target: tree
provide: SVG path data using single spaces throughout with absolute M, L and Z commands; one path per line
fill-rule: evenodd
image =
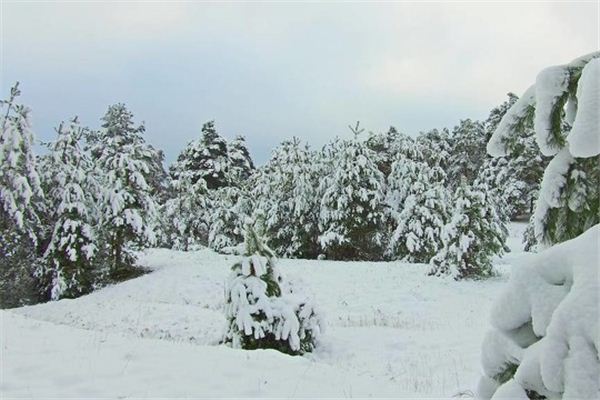
M 1 101 L 0 120 L 0 303 L 2 307 L 16 306 L 36 300 L 36 281 L 33 275 L 39 248 L 38 232 L 40 224 L 39 214 L 42 210 L 43 194 L 36 165 L 36 159 L 33 151 L 34 135 L 31 129 L 30 110 L 26 107 L 15 102 L 20 94 L 18 83 L 11 90 L 9 100 Z
M 318 216 L 319 200 L 317 196 L 318 176 L 317 172 L 318 162 L 315 155 L 306 145 L 302 146 L 296 137 L 290 141 L 285 141 L 273 151 L 271 159 L 257 174 L 255 188 L 252 193 L 256 201 L 256 206 L 265 216 L 266 233 L 273 248 L 285 257 L 317 258 L 319 249 L 317 241 L 318 231 Z
M 546 246 L 573 238 L 600 221 L 600 171 L 598 155 L 592 155 L 597 145 L 589 127 L 594 125 L 595 111 L 594 88 L 597 84 L 594 80 L 598 53 L 594 53 L 575 60 L 566 65 L 547 68 L 539 74 L 535 84 L 515 103 L 501 121 L 487 147 L 489 153 L 493 156 L 504 156 L 510 153 L 510 142 L 524 130 L 533 124 L 536 134 L 536 141 L 543 155 L 552 158 L 545 170 L 539 197 L 531 220 L 536 241 L 540 246 Z
M 405 134 L 398 132 L 396 128 L 392 126 L 387 132 L 378 134 L 371 133 L 366 141 L 366 146 L 371 150 L 375 156 L 375 161 L 378 167 L 385 177 L 389 175 L 391 171 L 392 164 L 396 158 L 400 155 L 415 159 L 420 159 L 422 155 L 418 154 L 418 149 L 413 138 Z
M 241 182 L 245 181 L 254 173 L 255 167 L 246 144 L 244 137 L 237 135 L 228 145 L 229 171 L 231 177 L 227 180 L 234 182 L 238 187 Z
M 495 156 L 505 156 L 509 151 L 508 145 L 514 136 L 533 123 L 537 142 L 543 154 L 552 158 L 545 170 L 540 193 L 532 219 L 533 233 L 538 244 L 547 249 L 522 261 L 511 277 L 507 291 L 497 302 L 492 311 L 492 329 L 483 342 L 483 358 L 484 373 L 479 386 L 479 398 L 510 396 L 514 398 L 594 398 L 600 393 L 599 373 L 597 325 L 598 307 L 598 248 L 600 229 L 598 212 L 600 179 L 600 128 L 598 120 L 598 100 L 600 65 L 600 52 L 579 58 L 568 64 L 544 69 L 538 75 L 536 81 L 505 115 L 488 144 L 488 152 Z
M 226 315 L 228 326 L 223 341 L 235 347 L 249 350 L 263 348 L 269 348 L 293 355 L 302 354 L 313 350 L 323 327 L 321 319 L 309 299 L 294 287 L 293 293 L 289 284 L 283 278 L 276 265 L 275 255 L 249 221 L 246 226 L 246 256 L 234 265 L 226 289 Z
M 143 125 L 134 126 L 132 113 L 122 104 L 116 104 L 109 107 L 107 112 L 102 119 L 103 124 L 92 154 L 98 154 L 97 165 L 105 178 L 103 183 L 104 189 L 99 210 L 103 217 L 101 231 L 109 249 L 110 273 L 115 277 L 133 265 L 135 258 L 128 248 L 128 244 L 151 245 L 156 241 L 155 226 L 157 219 L 157 205 L 151 193 L 152 189 L 148 183 L 156 155 L 152 147 L 147 144 L 142 136 L 145 129 Z
M 431 260 L 431 275 L 451 275 L 454 279 L 475 278 L 485 278 L 493 275 L 492 257 L 507 250 L 505 243 L 508 232 L 503 220 L 497 212 L 494 202 L 489 201 L 485 191 L 480 188 L 468 185 L 463 177 L 461 185 L 455 192 L 452 202 L 454 206 L 450 222 L 444 227 L 442 234 L 443 248 Z
M 207 188 L 210 190 L 229 185 L 228 175 L 229 163 L 227 143 L 217 132 L 214 125 L 214 121 L 209 121 L 203 125 L 201 138 L 191 142 L 187 145 L 171 168 L 171 174 L 173 179 L 178 179 L 181 173 L 185 173 L 190 174 L 192 183 L 195 184 L 199 179 L 203 179 L 206 183 Z
M 319 243 L 326 256 L 331 259 L 356 260 L 373 260 L 382 258 L 384 242 L 384 233 L 381 228 L 385 221 L 384 208 L 383 175 L 374 162 L 375 157 L 372 151 L 363 143 L 358 141 L 358 125 L 353 130 L 355 138 L 348 140 L 337 140 L 325 149 L 324 158 L 330 160 L 319 187 L 319 196 L 321 200 L 319 218 Z
M 442 246 L 441 235 L 444 226 L 448 219 L 449 210 L 447 209 L 448 197 L 447 191 L 442 184 L 444 172 L 438 167 L 431 168 L 425 163 L 412 160 L 401 156 L 392 165 L 392 171 L 388 179 L 388 193 L 387 197 L 388 211 L 392 224 L 391 230 L 392 234 L 387 246 L 386 252 L 387 256 L 393 259 L 401 259 L 409 262 L 428 263 Z
M 487 140 L 485 133 L 484 126 L 482 122 L 466 119 L 460 121 L 460 124 L 453 129 L 451 137 L 452 146 L 447 176 L 450 187 L 454 189 L 460 185 L 461 177 L 465 178 L 469 184 L 473 183 L 479 170 L 483 164 L 486 157 L 485 151 Z
M 204 179 L 200 179 L 193 184 L 191 174 L 180 174 L 177 180 L 171 180 L 171 189 L 173 197 L 167 200 L 163 208 L 163 214 L 166 218 L 167 241 L 172 248 L 179 249 L 186 251 L 192 246 L 207 243 L 209 227 L 208 216 L 209 205 L 208 190 Z
M 47 297 L 53 300 L 65 297 L 77 297 L 92 290 L 95 279 L 94 265 L 92 261 L 97 249 L 95 231 L 94 227 L 98 220 L 93 194 L 97 193 L 99 188 L 94 176 L 92 161 L 79 144 L 86 130 L 79 125 L 77 118 L 73 118 L 68 124 L 61 123 L 57 129 L 57 139 L 48 145 L 50 153 L 45 164 L 45 182 L 50 219 L 52 223 L 51 236 L 44 255 L 45 261 L 43 270 L 39 272 L 44 277 L 43 281 L 49 283 L 49 287 L 45 289 Z
M 244 187 L 230 186 L 210 191 L 209 196 L 210 210 L 207 214 L 207 221 L 209 225 L 208 242 L 208 246 L 216 251 L 222 251 L 234 247 L 243 242 L 243 224 L 246 218 L 252 214 L 251 201 L 248 195 L 247 191 Z

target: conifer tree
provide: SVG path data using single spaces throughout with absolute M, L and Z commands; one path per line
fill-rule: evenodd
M 483 123 L 467 119 L 461 120 L 459 125 L 454 128 L 451 135 L 452 148 L 449 163 L 447 177 L 450 188 L 455 188 L 460 185 L 461 177 L 465 178 L 469 184 L 473 183 L 486 157 L 485 150 L 488 138 L 486 137 Z
M 156 155 L 152 148 L 145 141 L 142 135 L 145 130 L 144 125 L 134 126 L 132 113 L 122 104 L 111 105 L 102 120 L 103 124 L 92 153 L 97 155 L 97 165 L 104 177 L 103 185 L 104 189 L 99 210 L 103 217 L 101 229 L 101 233 L 108 246 L 110 271 L 113 276 L 118 275 L 132 265 L 136 259 L 127 246 L 133 243 L 142 246 L 152 245 L 156 241 L 155 226 L 157 219 L 157 205 L 151 193 L 152 189 L 148 183 Z
M 223 341 L 235 348 L 252 349 L 270 348 L 292 355 L 303 354 L 314 349 L 323 327 L 321 319 L 310 300 L 294 287 L 294 293 L 292 293 L 290 284 L 284 280 L 276 265 L 275 254 L 265 243 L 263 238 L 256 230 L 260 225 L 253 227 L 249 220 L 246 225 L 245 242 L 246 250 L 244 258 L 234 265 L 226 289 L 226 310 L 227 326 Z
M 599 53 L 593 53 L 577 59 L 568 64 L 548 68 L 539 73 L 536 81 L 510 109 L 502 119 L 488 145 L 488 152 L 493 156 L 504 156 L 511 153 L 511 143 L 533 124 L 537 143 L 543 155 L 552 158 L 545 170 L 538 199 L 532 220 L 535 241 L 544 247 L 573 238 L 600 221 L 600 164 L 598 156 L 597 121 L 597 105 L 595 88 L 598 84 L 596 75 Z
M 316 258 L 318 254 L 318 216 L 319 200 L 317 196 L 318 177 L 317 172 L 318 163 L 314 154 L 306 145 L 302 146 L 296 137 L 290 141 L 285 141 L 273 151 L 270 161 L 261 169 L 257 175 L 253 196 L 256 200 L 256 208 L 261 210 L 266 216 L 265 225 L 270 244 L 277 252 L 285 257 Z
M 468 185 L 464 177 L 461 184 L 454 194 L 452 202 L 454 206 L 450 221 L 444 228 L 442 234 L 443 248 L 431 260 L 431 275 L 449 275 L 456 279 L 473 278 L 485 278 L 493 275 L 492 257 L 502 253 L 507 250 L 505 243 L 508 232 L 502 217 L 498 214 L 494 203 L 489 201 L 484 190 Z
M 319 219 L 319 242 L 324 253 L 330 259 L 363 260 L 382 259 L 384 240 L 384 234 L 382 227 L 385 221 L 384 208 L 384 178 L 374 161 L 373 151 L 357 139 L 360 132 L 358 124 L 353 130 L 355 138 L 348 140 L 337 140 L 325 149 L 324 157 L 331 160 L 326 167 L 325 176 L 321 177 L 319 190 L 321 201 Z
M 243 224 L 246 218 L 252 214 L 251 200 L 244 186 L 231 186 L 220 188 L 209 192 L 210 211 L 207 214 L 207 221 L 209 225 L 208 240 L 208 246 L 216 251 L 221 251 L 230 250 L 234 247 L 243 242 L 244 238 L 243 233 Z
M 444 172 L 438 167 L 429 167 L 426 163 L 415 161 L 405 157 L 399 157 L 392 166 L 392 171 L 388 179 L 388 190 L 387 201 L 391 222 L 391 230 L 392 234 L 387 245 L 386 254 L 389 258 L 400 259 L 410 262 L 427 263 L 442 246 L 441 235 L 444 226 L 448 219 L 449 210 L 447 209 L 448 197 L 447 191 L 442 184 Z
M 68 124 L 61 123 L 57 129 L 57 139 L 48 145 L 50 152 L 45 163 L 44 185 L 48 188 L 46 198 L 49 205 L 49 216 L 52 226 L 50 239 L 44 255 L 45 265 L 41 272 L 49 286 L 46 290 L 49 298 L 55 300 L 65 297 L 77 297 L 92 290 L 95 279 L 94 265 L 92 261 L 97 249 L 96 239 L 93 226 L 98 222 L 94 195 L 99 189 L 94 175 L 91 159 L 80 147 L 80 142 L 86 130 L 79 125 L 77 118 L 73 118 Z
M 241 182 L 245 182 L 250 177 L 254 171 L 255 167 L 246 144 L 245 137 L 237 135 L 228 145 L 229 171 L 230 178 L 227 180 L 232 182 L 237 186 L 239 186 Z
M 40 214 L 43 210 L 43 194 L 36 165 L 36 159 L 33 151 L 34 135 L 31 129 L 30 111 L 27 107 L 17 103 L 17 98 L 20 94 L 18 83 L 11 90 L 9 99 L 0 103 L 0 274 L 0 306 L 4 307 L 20 305 L 37 299 L 36 281 L 34 275 L 37 256 L 40 247 L 37 233 L 40 228 Z

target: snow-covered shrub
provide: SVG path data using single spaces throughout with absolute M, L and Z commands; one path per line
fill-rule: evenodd
M 481 398 L 502 398 L 521 399 L 546 397 L 551 398 L 591 399 L 600 397 L 600 356 L 599 305 L 600 225 L 596 225 L 578 237 L 526 258 L 514 267 L 507 289 L 497 301 L 492 311 L 491 319 L 493 328 L 484 339 L 482 357 L 484 375 L 481 379 L 478 390 Z
M 234 248 L 244 241 L 243 225 L 244 221 L 251 213 L 251 202 L 245 189 L 235 186 L 230 186 L 220 188 L 209 192 L 209 211 L 207 214 L 207 221 L 209 225 L 208 240 L 208 246 L 214 250 L 220 252 L 224 249 Z
M 600 53 L 596 52 L 579 58 L 568 64 L 546 68 L 538 74 L 536 81 L 510 109 L 502 119 L 488 144 L 488 153 L 493 156 L 504 156 L 511 153 L 510 142 L 533 124 L 538 145 L 543 155 L 552 158 L 545 170 L 539 196 L 531 222 L 537 244 L 546 246 L 561 242 L 575 237 L 600 221 L 600 161 L 597 156 L 600 150 L 598 106 L 600 62 Z
M 489 277 L 493 274 L 492 257 L 506 250 L 505 242 L 508 233 L 504 221 L 499 215 L 496 209 L 496 204 L 488 199 L 485 192 L 480 188 L 467 185 L 464 181 L 456 191 L 453 198 L 454 209 L 449 223 L 443 227 L 442 235 L 443 247 L 430 261 L 431 266 L 430 275 L 450 275 L 456 279 Z
M 275 255 L 248 222 L 246 228 L 246 256 L 234 265 L 226 289 L 226 310 L 227 326 L 223 341 L 236 348 L 250 349 L 262 349 L 269 348 L 293 355 L 301 354 L 312 351 L 323 328 L 323 322 L 308 298 L 295 290 L 282 277 L 276 265 Z

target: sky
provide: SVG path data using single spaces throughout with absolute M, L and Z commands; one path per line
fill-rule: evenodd
M 0 42 L 0 93 L 5 98 L 14 82 L 20 80 L 21 100 L 31 108 L 34 129 L 38 140 L 50 141 L 59 122 L 77 115 L 84 125 L 97 129 L 108 105 L 123 101 L 134 114 L 137 122 L 145 122 L 147 141 L 164 150 L 169 163 L 188 142 L 199 137 L 203 122 L 215 119 L 217 130 L 229 140 L 239 134 L 246 137 L 251 154 L 258 164 L 265 163 L 274 147 L 283 140 L 296 136 L 318 148 L 336 136 L 351 137 L 348 125 L 359 121 L 367 131 L 382 132 L 391 125 L 410 135 L 433 128 L 452 127 L 465 118 L 482 119 L 511 92 L 521 95 L 534 80 L 537 73 L 547 66 L 565 63 L 599 48 L 599 2 L 467 2 L 214 2 L 14 1 L 0 0 L 1 23 Z

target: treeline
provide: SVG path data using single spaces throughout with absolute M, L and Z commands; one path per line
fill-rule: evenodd
M 275 148 L 268 163 L 256 169 L 242 136 L 228 142 L 216 130 L 213 121 L 203 125 L 200 138 L 189 143 L 167 171 L 162 152 L 145 142 L 143 125 L 135 125 L 132 113 L 121 103 L 109 107 L 98 131 L 81 126 L 76 117 L 59 125 L 45 155 L 35 156 L 28 108 L 18 104 L 19 89 L 15 85 L 8 100 L 2 102 L 0 147 L 1 219 L 1 301 L 3 307 L 85 294 L 96 288 L 141 273 L 135 266 L 135 251 L 144 247 L 159 246 L 185 250 L 206 246 L 220 252 L 232 252 L 243 239 L 243 221 L 248 215 L 262 222 L 270 246 L 281 256 L 346 260 L 401 260 L 432 264 L 431 274 L 451 274 L 457 278 L 491 275 L 491 257 L 505 250 L 507 220 L 531 213 L 545 164 L 534 141 L 532 129 L 525 129 L 511 144 L 512 156 L 493 159 L 486 155 L 485 146 L 506 110 L 517 100 L 513 94 L 484 121 L 463 120 L 453 130 L 434 130 L 411 137 L 392 128 L 383 133 L 365 133 L 357 124 L 350 139 L 335 139 L 321 149 L 313 150 L 294 137 Z

